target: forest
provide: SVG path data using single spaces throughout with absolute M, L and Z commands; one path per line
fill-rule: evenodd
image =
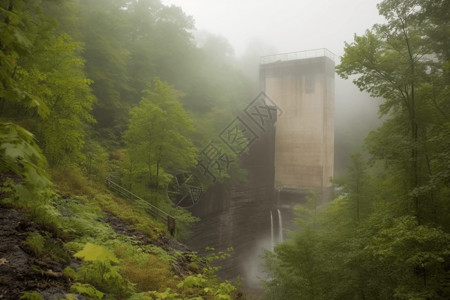
M 339 76 L 351 80 L 362 90 L 383 100 L 378 113 L 383 119 L 382 125 L 365 138 L 365 151 L 352 154 L 345 176 L 334 179 L 337 194 L 335 199 L 326 205 L 318 207 L 316 198 L 310 197 L 308 205 L 297 207 L 297 230 L 290 233 L 291 239 L 277 246 L 274 253 L 266 252 L 267 265 L 272 277 L 266 284 L 269 299 L 448 299 L 450 295 L 450 185 L 450 51 L 450 1 L 385 0 L 378 5 L 379 13 L 386 18 L 386 24 L 377 24 L 360 36 L 355 35 L 354 41 L 346 43 L 345 52 L 336 70 Z
M 30 266 L 32 275 L 45 278 L 50 270 L 58 275 L 66 292 L 60 298 L 75 299 L 75 294 L 95 299 L 173 299 L 178 298 L 201 299 L 206 298 L 229 299 L 237 291 L 233 285 L 218 280 L 208 262 L 225 256 L 229 253 L 214 253 L 207 257 L 200 257 L 176 243 L 163 238 L 168 232 L 165 222 L 148 215 L 145 203 L 133 205 L 109 192 L 104 185 L 105 177 L 121 178 L 121 184 L 137 195 L 144 195 L 149 202 L 177 220 L 175 237 L 182 240 L 188 237 L 190 224 L 198 220 L 188 212 L 167 202 L 165 188 L 172 175 L 189 170 L 197 164 L 197 149 L 213 137 L 229 118 L 233 107 L 240 107 L 242 99 L 248 100 L 254 93 L 254 84 L 236 68 L 231 48 L 224 38 L 206 33 L 195 40 L 193 36 L 193 20 L 176 7 L 165 6 L 158 1 L 13 0 L 0 2 L 0 62 L 1 68 L 0 103 L 1 206 L 18 208 L 26 218 L 42 229 L 23 233 L 22 247 L 41 261 Z M 42 299 L 43 289 L 23 282 L 14 290 L 10 277 L 1 278 L 2 288 L 1 296 L 10 299 Z M 111 213 L 146 235 L 149 245 L 115 232 L 105 219 L 111 220 Z M 55 261 L 66 265 L 59 272 L 44 265 Z M 7 268 L 13 263 L 0 251 L 1 267 Z M 77 268 L 69 266 L 72 257 L 82 260 L 82 266 Z M 5 211 L 1 216 L 6 223 L 9 217 Z
M 22 246 L 17 250 L 0 245 L 0 272 L 17 276 L 0 275 L 0 299 L 77 299 L 81 295 L 91 299 L 252 299 L 242 291 L 241 282 L 220 281 L 211 262 L 227 258 L 230 254 L 209 249 L 211 255 L 201 256 L 177 242 L 189 239 L 190 227 L 199 219 L 167 201 L 166 187 L 175 174 L 191 171 L 197 166 L 199 149 L 218 135 L 235 111 L 244 107 L 258 92 L 256 80 L 244 72 L 226 39 L 210 33 L 195 31 L 194 20 L 178 7 L 164 5 L 158 0 L 1 0 L 0 5 L 0 185 L 1 228 L 5 233 L 9 220 L 20 220 L 20 234 L 1 235 L 2 241 L 16 240 Z M 359 89 L 383 100 L 378 112 L 383 124 L 367 136 L 362 150 L 352 154 L 345 174 L 334 179 L 335 199 L 320 206 L 314 193 L 305 205 L 296 207 L 296 230 L 288 233 L 289 239 L 264 254 L 267 272 L 263 294 L 266 299 L 450 299 L 450 0 L 383 0 L 377 9 L 387 22 L 375 25 L 346 45 L 335 72 L 344 79 L 352 80 Z M 123 186 L 177 219 L 176 239 L 169 239 L 167 224 L 146 214 L 147 203 L 133 204 L 110 192 L 103 182 L 108 178 L 119 178 Z M 5 254 L 15 250 L 15 257 L 34 257 L 22 275 Z M 236 158 L 227 172 L 216 174 L 219 181 L 245 175 Z M 212 183 L 205 181 L 200 183 L 205 189 Z

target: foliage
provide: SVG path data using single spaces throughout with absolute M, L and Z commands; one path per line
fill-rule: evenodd
M 110 262 L 114 263 L 118 263 L 119 262 L 116 256 L 111 252 L 105 248 L 101 246 L 95 245 L 90 243 L 86 243 L 86 244 L 82 250 L 78 252 L 73 256 L 80 258 L 81 258 L 85 261 L 97 261 L 101 263 Z
M 192 233 L 191 229 L 194 224 L 201 220 L 197 217 L 193 216 L 190 212 L 182 208 L 178 207 L 174 207 L 167 203 L 167 200 L 162 207 L 170 214 L 176 219 L 176 226 L 175 237 L 182 241 L 186 240 L 190 237 Z
M 98 240 L 106 240 L 113 235 L 113 231 L 108 225 L 101 221 L 103 214 L 99 207 L 92 204 L 83 204 L 82 202 L 68 198 L 66 199 L 60 199 L 56 205 L 58 211 L 60 215 L 59 218 L 59 223 L 63 229 L 64 235 L 71 238 L 82 238 L 86 240 L 89 238 L 94 238 Z
M 19 103 L 28 109 L 34 109 L 40 117 L 46 117 L 49 113 L 49 109 L 44 100 L 25 87 L 21 86 L 21 82 L 14 77 L 18 69 L 22 69 L 19 63 L 21 58 L 33 55 L 30 49 L 40 37 L 40 33 L 45 33 L 49 22 L 42 13 L 39 7 L 39 1 L 35 0 L 30 1 L 18 0 L 13 3 L 9 1 L 3 1 L 0 5 L 0 14 L 1 18 L 0 27 L 2 34 L 1 39 L 0 64 L 2 68 L 0 72 L 0 92 L 1 108 L 0 113 L 4 112 L 6 100 L 15 103 Z
M 81 153 L 84 143 L 86 125 L 95 121 L 89 113 L 94 99 L 90 92 L 89 85 L 91 81 L 86 78 L 83 72 L 83 61 L 76 53 L 78 46 L 68 35 L 63 34 L 59 36 L 50 38 L 48 43 L 43 50 L 39 50 L 30 60 L 23 60 L 24 71 L 17 74 L 18 80 L 31 86 L 40 87 L 33 93 L 44 99 L 49 110 L 48 118 L 37 120 L 29 125 L 36 133 L 44 153 L 52 166 L 61 166 L 79 162 L 84 158 Z M 39 76 L 33 76 L 36 72 Z
M 450 245 L 450 234 L 439 229 L 418 224 L 416 218 L 409 216 L 405 216 L 391 221 L 388 227 L 381 229 L 371 240 L 365 249 L 374 259 L 377 259 L 400 275 L 396 278 L 397 286 L 394 291 L 395 297 L 399 299 L 423 298 L 438 299 L 444 295 L 449 295 L 450 290 L 444 286 L 448 272 L 446 264 L 450 256 L 448 245 Z
M 83 249 L 73 256 L 82 258 L 86 263 L 76 273 L 76 278 L 88 283 L 102 291 L 114 294 L 120 297 L 123 297 L 131 294 L 132 290 L 128 283 L 124 280 L 119 272 L 120 267 L 113 265 L 119 263 L 117 257 L 105 247 L 89 243 L 86 243 Z
M 29 233 L 27 238 L 25 242 L 26 245 L 28 245 L 36 256 L 40 256 L 43 252 L 44 249 L 45 239 L 39 232 L 33 232 Z
M 129 1 L 121 0 L 113 1 L 99 0 L 94 3 L 86 0 L 45 1 L 45 12 L 54 17 L 60 24 L 59 28 L 72 36 L 78 42 L 83 45 L 82 55 L 85 61 L 85 70 L 88 78 L 92 79 L 92 92 L 98 100 L 94 106 L 93 114 L 98 123 L 94 129 L 103 143 L 116 149 L 122 145 L 120 139 L 126 128 L 129 111 L 139 102 L 142 90 L 146 89 L 147 83 L 157 76 L 175 86 L 186 94 L 181 100 L 185 108 L 194 115 L 194 123 L 201 133 L 194 136 L 195 145 L 202 146 L 219 133 L 230 119 L 231 107 L 243 107 L 242 100 L 250 101 L 253 96 L 248 80 L 234 65 L 233 51 L 227 41 L 210 33 L 193 40 L 194 20 L 179 8 L 174 6 L 165 6 L 159 1 Z
M 137 292 L 154 291 L 163 291 L 167 288 L 175 288 L 178 281 L 174 276 L 169 265 L 162 263 L 158 257 L 150 254 L 146 256 L 147 260 L 136 261 L 129 259 L 124 260 L 121 265 L 121 275 L 128 280 L 136 284 L 135 288 Z
M 374 193 L 372 185 L 370 183 L 370 176 L 368 173 L 368 167 L 360 152 L 354 154 L 350 155 L 350 162 L 347 168 L 347 173 L 334 181 L 335 186 L 339 189 L 338 196 L 342 197 L 342 201 L 344 205 L 350 205 L 348 211 L 353 213 L 349 216 L 344 216 L 350 220 L 357 223 L 361 220 L 361 218 L 369 214 L 371 210 L 371 201 L 373 197 L 371 195 Z
M 23 297 L 22 295 L 20 299 L 33 300 L 41 300 L 43 299 L 41 294 L 35 291 L 31 292 L 24 292 Z
M 114 172 L 114 160 L 110 158 L 108 161 L 108 158 L 112 156 L 109 155 L 99 143 L 91 138 L 87 138 L 85 142 L 83 149 L 83 153 L 85 158 L 80 165 L 81 168 L 88 178 L 90 180 L 98 182 L 102 182 L 110 173 Z
M 66 34 L 56 34 L 55 29 L 56 23 L 41 11 L 39 1 L 23 1 L 19 0 L 9 5 L 5 2 L 1 12 L 4 16 L 0 25 L 4 34 L 1 39 L 2 48 L 1 65 L 3 66 L 0 77 L 2 78 L 0 91 L 1 107 L 0 113 L 3 118 L 21 122 L 38 137 L 39 144 L 51 165 L 60 165 L 78 162 L 81 157 L 81 150 L 85 133 L 85 125 L 94 121 L 89 112 L 94 99 L 89 90 L 89 80 L 84 77 L 82 60 L 76 52 L 78 45 Z
M 21 203 L 29 203 L 33 198 L 36 202 L 41 197 L 46 195 L 46 191 L 51 185 L 45 170 L 46 165 L 46 161 L 34 140 L 33 135 L 19 126 L 10 123 L 0 122 L 0 157 L 1 161 L 0 168 L 0 172 L 5 173 L 12 173 L 16 175 L 20 178 L 20 182 L 16 183 L 9 183 L 11 193 L 10 196 L 13 200 L 17 200 Z
M 170 207 L 160 188 L 170 179 L 170 174 L 188 171 L 196 162 L 196 144 L 201 145 L 217 134 L 229 119 L 231 108 L 245 99 L 249 100 L 244 78 L 232 65 L 232 54 L 220 38 L 209 37 L 199 45 L 192 39 L 193 20 L 178 8 L 164 6 L 160 1 L 88 0 L 53 1 L 49 0 L 16 0 L 0 2 L 0 13 L 0 156 L 1 187 L 2 203 L 9 203 L 22 208 L 26 216 L 45 227 L 46 233 L 30 233 L 24 244 L 39 256 L 47 255 L 54 259 L 66 262 L 70 260 L 65 250 L 84 260 L 80 269 L 65 268 L 65 273 L 77 282 L 71 286 L 72 292 L 95 298 L 111 298 L 144 297 L 148 289 L 169 290 L 197 299 L 201 296 L 228 299 L 226 294 L 232 294 L 234 288 L 228 283 L 219 283 L 209 270 L 201 270 L 202 263 L 191 264 L 191 272 L 205 272 L 203 286 L 176 288 L 184 279 L 173 275 L 171 268 L 181 254 L 173 250 L 167 251 L 155 246 L 136 246 L 131 238 L 117 234 L 104 220 L 104 210 L 130 223 L 130 227 L 140 230 L 155 240 L 164 232 L 166 226 L 152 218 L 139 206 L 112 195 L 101 183 L 110 172 L 121 174 L 124 180 L 145 192 L 152 188 L 157 191 L 151 199 L 177 218 L 177 237 L 187 237 L 190 225 L 198 219 L 182 209 Z M 194 133 L 194 123 L 203 125 L 202 131 Z M 145 85 L 158 75 L 162 80 L 155 79 L 151 87 Z M 61 239 L 65 241 L 64 250 L 60 246 Z M 47 161 L 52 177 L 49 181 Z M 24 293 L 29 298 L 36 293 Z M 66 294 L 67 299 L 75 297 L 71 294 Z M 172 85 L 183 91 L 179 93 Z
M 448 72 L 445 67 L 449 57 L 442 54 L 440 43 L 433 34 L 436 30 L 435 17 L 440 14 L 428 8 L 433 6 L 432 1 L 400 0 L 381 2 L 378 7 L 380 14 L 386 18 L 388 24 L 376 25 L 363 36 L 355 36 L 355 41 L 351 44 L 346 44 L 345 53 L 336 71 L 344 78 L 357 74 L 354 83 L 362 90 L 368 91 L 372 96 L 383 98 L 384 102 L 380 107 L 380 114 L 389 116 L 388 120 L 369 138 L 368 146 L 373 158 L 386 161 L 393 172 L 401 172 L 405 179 L 402 184 L 408 205 L 415 215 L 422 221 L 430 221 L 430 204 L 438 187 L 429 185 L 430 180 L 438 170 L 441 158 L 438 151 L 430 146 L 430 142 L 445 126 L 448 115 L 447 96 L 449 84 L 444 82 Z M 439 37 L 440 40 L 450 39 L 448 35 Z
M 153 89 L 144 91 L 145 95 L 142 99 L 138 106 L 131 111 L 131 117 L 128 129 L 125 136 L 131 161 L 145 168 L 141 171 L 145 172 L 143 176 L 146 184 L 155 188 L 157 192 L 159 187 L 166 185 L 171 174 L 175 174 L 185 172 L 196 163 L 196 150 L 189 139 L 189 136 L 194 130 L 192 122 L 178 101 L 179 93 L 166 83 L 156 78 L 153 83 Z
M 206 297 L 211 296 L 215 299 L 227 299 L 231 300 L 230 294 L 237 289 L 228 282 L 219 283 L 219 284 L 213 287 L 210 287 L 207 279 L 203 275 L 200 274 L 196 275 L 192 275 L 185 278 L 184 281 L 178 284 L 177 287 L 182 290 L 182 297 L 190 297 L 194 296 L 195 300 L 195 288 L 200 288 L 201 290 L 200 295 L 204 295 Z
M 83 295 L 87 295 L 90 299 L 102 299 L 104 295 L 104 294 L 96 289 L 96 288 L 89 284 L 76 283 L 71 286 L 70 290 L 75 293 Z
M 274 252 L 266 252 L 266 259 L 269 278 L 266 282 L 269 299 L 447 299 L 450 295 L 448 283 L 450 246 L 448 218 L 449 214 L 448 187 L 441 179 L 449 179 L 448 156 L 448 117 L 450 112 L 448 104 L 448 52 L 442 48 L 450 39 L 448 28 L 448 1 L 384 0 L 378 6 L 380 14 L 386 18 L 386 24 L 378 24 L 361 36 L 355 36 L 354 42 L 345 46 L 345 53 L 336 71 L 344 78 L 352 77 L 356 85 L 373 96 L 384 98 L 379 113 L 385 117 L 380 128 L 370 133 L 365 142 L 369 152 L 368 162 L 361 154 L 353 154 L 346 175 L 334 181 L 339 191 L 337 199 L 314 211 L 309 206 L 297 210 L 297 228 L 287 241 L 275 247 Z
M 155 291 L 147 293 L 149 295 L 158 299 L 189 299 L 193 300 L 204 299 L 218 299 L 229 300 L 233 299 L 232 295 L 236 288 L 228 282 L 219 283 L 215 283 L 209 279 L 200 274 L 196 275 L 192 275 L 185 278 L 182 282 L 177 285 L 178 291 L 173 290 L 169 288 L 162 292 L 155 292 Z
M 67 168 L 68 169 L 53 170 L 52 175 L 53 180 L 57 189 L 61 194 L 66 195 L 76 194 L 78 199 L 74 204 L 69 204 L 73 202 L 67 200 L 69 205 L 74 205 L 74 210 L 72 214 L 72 207 L 65 213 L 68 223 L 74 222 L 72 226 L 67 229 L 72 230 L 75 228 L 78 220 L 83 227 L 75 230 L 77 232 L 89 235 L 94 232 L 102 231 L 107 235 L 111 234 L 97 219 L 102 217 L 101 209 L 111 213 L 125 221 L 131 222 L 137 228 L 152 238 L 156 238 L 162 231 L 166 229 L 166 225 L 160 223 L 155 220 L 144 210 L 134 204 L 123 199 L 112 195 L 104 186 L 88 180 L 84 177 L 79 169 Z M 88 215 L 82 215 L 82 211 Z M 90 222 L 86 222 L 89 218 Z M 88 206 L 82 204 L 88 204 Z
M 99 207 L 95 205 L 97 194 L 102 192 L 103 188 L 96 189 L 97 185 L 82 178 L 80 174 L 74 172 L 73 179 L 70 184 L 64 180 L 55 184 L 59 191 L 72 196 L 68 198 L 55 197 L 49 205 L 40 206 L 42 216 L 47 212 L 54 215 L 53 219 L 60 235 L 70 239 L 64 246 L 65 250 L 83 259 L 83 265 L 76 270 L 68 267 L 63 272 L 77 282 L 71 288 L 72 293 L 79 293 L 100 299 L 103 292 L 104 297 L 126 298 L 146 299 L 143 294 L 151 290 L 157 290 L 161 292 L 170 287 L 174 293 L 178 293 L 177 285 L 184 280 L 172 274 L 171 266 L 178 263 L 178 258 L 181 254 L 176 251 L 167 251 L 153 245 L 135 245 L 135 241 L 129 237 L 115 234 L 109 226 L 102 220 L 103 214 Z M 229 292 L 232 286 L 218 283 L 214 276 L 212 269 L 201 270 L 200 266 L 204 266 L 200 259 L 193 254 L 191 258 L 198 266 L 193 272 L 204 272 L 204 287 L 186 288 L 185 295 L 189 294 L 194 298 L 198 295 L 221 295 Z M 64 258 L 52 244 L 49 235 L 40 235 L 36 233 L 27 241 L 40 247 L 38 251 L 42 250 L 42 254 L 48 254 L 55 258 L 59 257 Z M 131 210 L 129 218 L 135 222 L 139 221 Z M 120 198 L 109 197 L 110 205 Z M 114 204 L 124 209 L 126 202 Z M 75 198 L 75 190 L 83 194 Z M 211 260 L 223 254 L 213 254 Z M 149 225 L 148 229 L 154 233 L 154 228 Z

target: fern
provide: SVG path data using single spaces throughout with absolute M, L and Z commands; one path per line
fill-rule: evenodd
M 104 294 L 96 289 L 96 288 L 89 284 L 75 283 L 75 284 L 71 286 L 70 291 L 76 293 L 86 295 L 91 299 L 102 299 L 104 295 Z
M 24 243 L 30 247 L 30 248 L 36 256 L 40 256 L 43 252 L 44 250 L 45 238 L 38 232 L 30 232 L 25 242 Z
M 119 261 L 115 255 L 107 249 L 104 247 L 97 245 L 92 244 L 87 242 L 82 251 L 77 252 L 74 256 L 80 258 L 81 258 L 86 261 L 98 261 L 102 263 L 108 262 L 119 263 Z
M 12 123 L 0 122 L 0 173 L 12 173 L 16 175 L 20 178 L 20 182 L 11 184 L 8 188 L 10 192 L 6 201 L 17 201 L 17 204 L 26 206 L 31 204 L 38 205 L 44 198 L 45 191 L 51 187 L 51 183 L 45 170 L 46 164 L 46 160 L 36 143 L 32 134 L 23 128 Z
M 132 294 L 133 290 L 131 286 L 126 280 L 124 280 L 119 272 L 119 266 L 113 266 L 112 263 L 116 264 L 120 263 L 116 255 L 104 247 L 90 243 L 86 243 L 82 250 L 76 253 L 74 256 L 82 259 L 88 264 L 85 264 L 76 272 L 75 277 L 94 286 L 100 290 L 116 295 L 120 298 L 124 298 Z M 68 273 L 72 273 L 71 270 L 67 270 Z
M 20 299 L 33 300 L 41 300 L 43 299 L 40 293 L 33 291 L 35 292 L 24 292 L 23 296 L 20 297 Z

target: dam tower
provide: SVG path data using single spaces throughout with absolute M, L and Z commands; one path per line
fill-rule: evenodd
M 318 49 L 298 52 L 272 55 L 261 57 L 260 68 L 260 80 L 263 90 L 277 105 L 283 111 L 276 122 L 275 147 L 275 188 L 286 193 L 306 193 L 313 190 L 326 195 L 332 185 L 329 179 L 333 176 L 334 162 L 334 76 L 335 70 L 334 55 L 326 49 Z

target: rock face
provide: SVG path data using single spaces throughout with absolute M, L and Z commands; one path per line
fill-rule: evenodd
M 256 276 L 262 276 L 261 256 L 263 247 L 270 250 L 271 244 L 271 231 L 270 212 L 275 206 L 274 179 L 275 131 L 274 125 L 276 118 L 264 124 L 264 129 L 256 131 L 258 136 L 249 148 L 248 153 L 241 154 L 241 166 L 247 170 L 247 182 L 242 182 L 232 179 L 224 183 L 217 183 L 203 196 L 198 204 L 191 209 L 193 214 L 201 218 L 199 224 L 194 228 L 194 232 L 188 244 L 193 248 L 201 252 L 206 246 L 213 247 L 218 251 L 233 247 L 232 257 L 219 264 L 223 267 L 218 274 L 224 279 L 234 279 L 239 275 L 243 276 L 245 286 L 255 287 L 260 283 Z M 245 122 L 249 119 L 242 118 Z
M 15 209 L 0 207 L 0 281 L 0 299 L 18 299 L 26 292 L 39 291 L 44 299 L 64 298 L 69 288 L 69 280 L 61 273 L 67 264 L 56 261 L 50 257 L 35 257 L 31 251 L 25 247 L 24 242 L 28 233 L 35 231 L 37 232 L 43 230 L 37 225 L 24 219 Z

